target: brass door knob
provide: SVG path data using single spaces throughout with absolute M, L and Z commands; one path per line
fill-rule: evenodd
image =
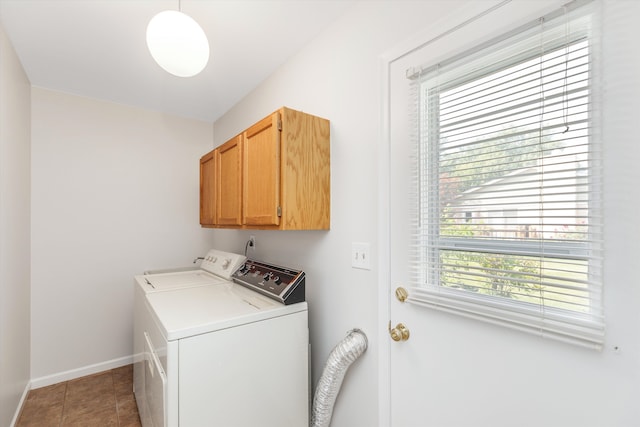
M 398 323 L 395 328 L 391 328 L 389 324 L 389 332 L 392 339 L 397 342 L 402 341 L 406 341 L 410 338 L 410 334 L 409 330 L 403 323 Z

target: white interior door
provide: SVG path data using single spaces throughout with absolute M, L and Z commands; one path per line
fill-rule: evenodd
M 465 2 L 423 38 L 422 45 L 404 46 L 385 63 L 388 76 L 387 101 L 388 133 L 388 157 L 389 191 L 384 193 L 382 219 L 389 225 L 385 233 L 389 248 L 388 273 L 383 280 L 387 282 L 388 314 L 392 330 L 402 323 L 407 329 L 409 338 L 395 343 L 387 333 L 389 378 L 382 374 L 383 388 L 388 380 L 389 398 L 388 424 L 394 427 L 412 427 L 484 425 L 492 418 L 492 409 L 487 407 L 487 390 L 500 379 L 500 374 L 479 370 L 478 363 L 470 363 L 469 354 L 487 343 L 480 337 L 464 331 L 469 325 L 469 320 L 396 300 L 395 292 L 398 287 L 407 286 L 409 250 L 409 223 L 412 219 L 408 202 L 409 180 L 410 134 L 415 126 L 409 115 L 409 81 L 406 76 L 409 69 L 431 65 L 508 31 L 541 15 L 558 1 L 549 1 L 508 3 L 495 1 Z M 386 413 L 382 411 L 382 423 L 387 424 Z

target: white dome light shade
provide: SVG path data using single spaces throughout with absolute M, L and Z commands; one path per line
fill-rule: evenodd
M 209 57 L 209 45 L 205 33 L 196 21 L 184 13 L 172 10 L 168 10 L 159 13 L 152 18 L 147 27 L 146 38 L 148 48 L 155 61 L 166 71 L 176 76 L 183 77 L 191 77 L 202 71 L 207 64 Z

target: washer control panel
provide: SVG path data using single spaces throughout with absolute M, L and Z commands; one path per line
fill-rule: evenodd
M 201 264 L 201 268 L 209 272 L 231 281 L 232 274 L 245 262 L 246 257 L 242 255 L 212 249 L 208 251 Z
M 232 276 L 233 281 L 287 305 L 299 302 L 305 301 L 305 275 L 303 271 L 288 268 L 249 259 L 247 259 L 244 263 Z

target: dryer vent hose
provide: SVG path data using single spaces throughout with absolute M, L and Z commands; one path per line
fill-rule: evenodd
M 335 402 L 346 372 L 350 365 L 358 358 L 362 355 L 367 348 L 368 343 L 366 335 L 359 329 L 352 329 L 347 335 L 331 352 L 325 366 L 314 395 L 311 418 L 311 427 L 329 427 Z

